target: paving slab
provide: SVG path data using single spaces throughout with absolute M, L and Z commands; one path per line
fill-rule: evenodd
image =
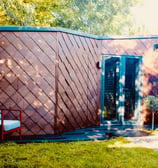
M 158 151 L 158 136 L 152 135 L 148 136 L 140 137 L 126 137 L 127 139 L 137 146 L 148 148 L 155 149 L 153 150 Z
M 3 142 L 13 141 L 17 143 L 21 143 L 44 142 L 62 142 L 81 141 L 91 141 L 102 140 L 106 140 L 117 137 L 121 136 L 126 138 L 131 142 L 133 146 L 151 148 L 157 151 L 158 151 L 158 136 L 154 136 L 150 134 L 145 132 L 138 128 L 134 129 L 132 127 L 116 126 L 109 129 L 106 128 L 108 127 L 99 126 L 96 126 L 92 127 L 79 129 L 72 131 L 66 132 L 61 134 L 53 135 L 46 135 L 28 136 L 24 136 L 23 135 L 22 140 L 18 140 L 18 137 L 9 137 L 4 141 Z

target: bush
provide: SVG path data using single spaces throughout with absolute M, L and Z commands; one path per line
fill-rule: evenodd
M 144 98 L 144 105 L 146 109 L 152 112 L 154 112 L 158 111 L 158 97 L 150 95 Z
M 152 95 L 145 97 L 144 100 L 144 105 L 146 109 L 152 112 L 152 131 L 154 128 L 154 114 L 157 110 L 158 112 L 158 97 L 154 96 L 150 96 Z

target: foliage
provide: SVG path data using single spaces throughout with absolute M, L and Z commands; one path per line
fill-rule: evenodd
M 132 19 L 130 16 L 130 7 L 134 5 L 139 1 L 135 0 L 109 0 L 111 1 L 103 0 L 82 0 L 80 1 L 76 0 L 72 0 L 71 4 L 71 8 L 72 8 L 75 14 L 77 14 L 77 24 L 75 24 L 79 30 L 90 33 L 95 34 L 102 35 L 109 34 L 107 35 L 116 34 L 130 34 L 134 31 L 134 27 L 132 25 Z M 72 17 L 69 19 L 72 19 L 73 15 Z
M 31 24 L 31 25 L 36 26 L 58 26 L 58 19 L 60 19 L 60 17 L 58 18 L 57 12 L 60 13 L 61 13 L 67 4 L 67 1 L 63 2 L 60 1 L 60 2 L 56 0 L 25 0 L 25 3 L 30 3 L 30 1 L 33 5 L 34 4 L 35 11 L 34 14 L 34 19 L 32 23 Z M 65 10 L 64 10 L 65 12 L 67 11 Z
M 144 104 L 145 108 L 151 111 L 152 112 L 156 112 L 158 109 L 158 97 L 150 95 L 144 98 Z
M 0 20 L 4 25 L 8 24 L 21 25 L 21 26 L 25 25 L 29 25 L 33 22 L 34 16 L 34 9 L 33 5 L 29 3 L 25 4 L 22 0 L 4 0 L 0 0 L 1 10 L 1 20 Z
M 74 168 L 89 168 L 91 167 L 96 168 L 121 167 L 121 168 L 125 167 L 132 168 L 132 167 L 139 168 L 141 167 L 146 168 L 157 168 L 158 159 L 157 156 L 157 152 L 153 151 L 152 149 L 138 148 L 113 147 L 109 147 L 118 143 L 123 143 L 123 138 L 118 138 L 120 139 L 115 139 L 107 141 L 93 142 L 83 142 L 61 143 L 52 143 L 22 144 L 18 145 L 18 144 L 11 143 L 1 144 L 0 149 L 0 167 L 16 167 L 21 168 L 26 167 L 30 168 L 41 167 L 46 168 L 44 167 L 61 168 L 67 167 Z
M 68 0 L 14 0 L 0 0 L 0 6 L 1 4 L 0 13 L 0 25 L 17 25 L 24 26 L 22 25 L 39 26 L 48 26 L 57 27 L 55 26 L 69 28 L 74 30 L 78 30 L 89 33 L 98 35 L 102 35 L 109 34 L 107 35 L 116 34 L 133 34 L 137 31 L 134 27 L 130 13 L 130 7 L 136 5 L 140 0 L 109 0 L 111 1 L 105 0 Z

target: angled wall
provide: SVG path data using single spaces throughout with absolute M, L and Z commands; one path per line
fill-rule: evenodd
M 98 105 L 99 92 L 98 91 L 98 83 L 99 75 L 98 70 L 96 67 L 96 63 L 98 60 L 99 54 L 99 48 L 96 39 L 93 39 L 65 33 L 58 33 L 59 42 L 58 69 L 58 107 L 57 111 L 58 115 L 57 120 L 57 127 L 56 131 L 60 133 L 60 130 L 65 130 L 63 131 L 72 130 L 78 128 L 86 127 L 99 124 Z
M 98 91 L 99 85 L 98 81 L 100 76 L 100 73 L 96 67 L 96 63 L 101 51 L 97 42 L 97 39 L 72 33 L 70 32 L 58 31 L 55 29 L 44 29 L 40 30 L 36 28 L 23 27 L 23 31 L 18 27 L 7 27 L 8 29 L 0 32 L 0 108 L 19 108 L 23 110 L 23 123 L 22 134 L 25 135 L 53 134 L 72 130 L 99 124 L 99 115 L 98 111 L 99 107 L 99 93 Z M 5 117 L 12 118 L 13 116 L 8 116 Z

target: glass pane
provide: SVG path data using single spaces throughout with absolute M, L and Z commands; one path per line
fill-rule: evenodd
M 136 66 L 138 62 L 138 59 L 132 58 L 128 58 L 126 59 L 126 63 L 125 80 L 125 86 L 124 90 L 125 96 L 125 120 L 130 120 L 134 119 L 135 104 L 136 100 L 135 85 L 136 75 L 137 77 L 136 72 L 137 74 L 136 70 Z
M 104 98 L 105 96 L 104 105 L 104 119 L 107 120 L 115 120 L 117 119 L 116 106 L 116 101 L 117 91 L 119 76 L 118 78 L 119 66 L 119 58 L 113 57 L 106 57 L 105 62 L 105 89 Z

